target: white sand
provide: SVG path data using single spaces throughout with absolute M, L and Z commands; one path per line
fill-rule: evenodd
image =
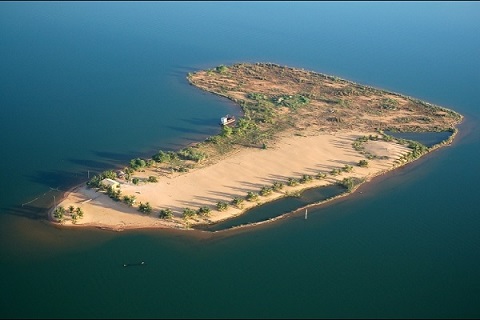
M 208 221 L 219 221 L 240 214 L 250 207 L 279 198 L 285 193 L 339 181 L 346 177 L 362 177 L 368 179 L 395 168 L 395 160 L 410 149 L 392 142 L 369 141 L 364 145 L 366 150 L 375 155 L 388 157 L 388 159 L 380 159 L 368 160 L 369 166 L 363 169 L 356 164 L 366 157 L 353 149 L 352 142 L 358 137 L 371 134 L 351 131 L 333 134 L 320 134 L 309 136 L 291 136 L 283 138 L 266 149 L 246 148 L 227 158 L 207 167 L 192 170 L 174 177 L 160 177 L 158 182 L 139 185 L 121 183 L 122 195 L 136 195 L 137 203 L 150 203 L 154 211 L 149 215 L 138 212 L 137 206 L 129 207 L 121 202 L 115 202 L 106 195 L 83 186 L 78 188 L 66 196 L 59 204 L 67 209 L 70 205 L 83 208 L 84 216 L 73 224 L 71 219 L 65 219 L 62 224 L 76 227 L 85 226 L 93 226 L 117 230 L 136 228 L 186 228 L 185 222 L 182 218 L 183 208 L 188 207 L 196 210 L 203 206 L 209 206 L 212 210 Z M 255 202 L 244 201 L 244 206 L 241 210 L 230 205 L 226 211 L 221 212 L 216 209 L 217 202 L 222 201 L 229 203 L 235 197 L 244 198 L 249 191 L 258 192 L 264 186 L 271 186 L 276 180 L 285 184 L 283 189 L 266 197 L 259 197 L 259 201 Z M 299 178 L 305 174 L 313 176 L 320 172 L 328 173 L 324 180 L 315 179 L 311 182 L 293 187 L 286 186 L 287 178 Z M 175 217 L 170 220 L 158 219 L 158 210 L 172 208 Z M 334 176 L 328 174 L 334 168 L 343 168 L 346 164 L 354 167 L 354 171 Z M 208 222 L 204 218 L 197 217 L 189 220 L 189 225 Z M 159 176 L 154 170 L 146 173 Z

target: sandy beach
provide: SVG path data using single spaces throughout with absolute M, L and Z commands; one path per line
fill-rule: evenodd
M 377 175 L 393 169 L 398 165 L 394 161 L 410 149 L 394 142 L 376 141 L 368 141 L 365 145 L 365 150 L 382 158 L 368 160 L 368 167 L 358 167 L 358 162 L 366 157 L 354 149 L 352 145 L 356 138 L 375 133 L 349 132 L 323 133 L 300 136 L 296 135 L 282 137 L 266 149 L 256 148 L 245 148 L 228 157 L 209 166 L 170 176 L 161 175 L 153 168 L 141 173 L 146 176 L 153 175 L 158 176 L 158 182 L 136 185 L 124 181 L 119 185 L 122 195 L 135 195 L 138 203 L 150 203 L 153 209 L 149 215 L 139 212 L 137 206 L 130 207 L 123 202 L 111 200 L 105 193 L 98 192 L 83 185 L 70 192 L 58 205 L 66 208 L 72 206 L 81 208 L 85 215 L 74 223 L 67 216 L 61 224 L 74 227 L 91 226 L 119 231 L 134 228 L 174 228 L 187 229 L 195 224 L 216 222 L 235 216 L 254 206 L 282 197 L 287 193 L 337 182 L 346 177 L 361 177 L 367 180 Z M 226 211 L 217 211 L 216 204 L 220 201 L 230 202 L 235 197 L 244 198 L 249 191 L 258 192 L 264 186 L 270 186 L 276 181 L 284 183 L 284 189 L 261 198 L 254 202 L 244 201 L 242 210 L 230 205 Z M 208 218 L 196 216 L 187 222 L 181 217 L 185 207 L 196 209 L 207 205 L 212 211 Z M 290 187 L 286 185 L 288 178 L 299 178 L 305 174 L 313 176 L 320 172 L 327 173 L 326 179 L 314 179 L 308 183 Z M 336 176 L 327 174 L 336 168 L 340 169 L 346 165 L 351 165 L 354 169 L 350 172 L 344 172 Z M 170 208 L 175 216 L 171 219 L 159 219 L 159 210 Z
M 200 89 L 228 98 L 241 106 L 244 116 L 231 126 L 223 126 L 220 134 L 205 142 L 183 149 L 167 160 L 160 160 L 160 153 L 151 158 L 149 167 L 144 159 L 133 159 L 135 170 L 132 177 L 141 180 L 136 184 L 118 177 L 114 183 L 119 184 L 120 198 L 135 196 L 136 203 L 132 207 L 121 201 L 114 201 L 104 193 L 81 186 L 66 195 L 59 205 L 65 208 L 79 208 L 85 215 L 74 221 L 68 211 L 60 223 L 73 227 L 90 226 L 118 230 L 137 228 L 171 228 L 188 229 L 197 224 L 215 223 L 241 214 L 250 208 L 305 189 L 342 182 L 346 178 L 359 178 L 365 181 L 413 160 L 428 150 L 425 146 L 401 144 L 392 138 L 382 139 L 382 130 L 396 130 L 404 132 L 422 132 L 451 131 L 462 120 L 462 116 L 450 110 L 398 94 L 360 85 L 335 77 L 277 65 L 256 63 L 223 66 L 188 74 L 188 81 Z M 247 193 L 258 193 L 265 187 L 271 188 L 274 183 L 282 183 L 284 187 L 267 195 L 261 195 L 253 201 L 246 200 Z M 196 214 L 184 218 L 183 212 L 197 212 L 201 208 L 208 208 L 211 212 L 206 216 Z M 165 220 L 159 217 L 160 211 L 169 209 L 174 216 Z M 296 185 L 287 185 L 289 179 L 300 179 L 305 176 L 312 177 Z M 138 211 L 139 205 L 148 203 L 152 209 L 149 214 Z M 219 211 L 216 206 L 220 201 L 229 204 L 227 210 Z M 244 200 L 241 207 L 236 207 L 231 203 L 235 198 Z M 360 160 L 368 159 L 368 166 L 360 166 Z M 143 161 L 142 167 L 135 165 L 135 160 Z M 184 161 L 180 169 L 177 161 Z M 399 159 L 408 153 L 408 159 Z M 360 142 L 357 138 L 367 138 Z M 144 182 L 151 177 L 151 182 Z

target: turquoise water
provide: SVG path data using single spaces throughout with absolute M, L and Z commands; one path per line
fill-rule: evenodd
M 0 131 L 2 151 L 0 161 L 0 318 L 189 318 L 390 317 L 479 318 L 480 244 L 478 198 L 480 135 L 478 129 L 480 112 L 480 3 L 474 2 L 154 2 L 6 2 L 0 3 Z M 467 116 L 454 143 L 392 173 L 377 178 L 350 196 L 309 211 L 306 222 L 301 214 L 250 229 L 217 233 L 153 230 L 114 232 L 91 229 L 75 230 L 57 228 L 45 221 L 45 209 L 66 189 L 85 180 L 88 174 L 124 164 L 130 159 L 162 150 L 172 150 L 217 133 L 219 116 L 240 113 L 233 103 L 197 90 L 186 82 L 186 73 L 223 64 L 259 61 L 281 64 L 329 74 L 414 97 L 458 111 Z M 123 263 L 147 262 L 144 267 L 123 268 Z

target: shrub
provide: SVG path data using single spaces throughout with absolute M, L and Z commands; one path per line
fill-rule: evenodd
M 326 174 L 324 173 L 320 173 L 322 172 L 318 173 L 315 177 L 317 179 L 322 179 L 326 178 Z
M 295 186 L 299 184 L 297 183 L 299 183 L 297 179 L 293 178 L 289 178 L 287 182 L 287 185 L 290 186 Z
M 131 206 L 135 203 L 136 197 L 134 195 L 128 196 L 130 195 L 125 195 L 123 198 L 124 203 L 125 203 L 130 206 Z
M 262 187 L 259 193 L 262 196 L 266 196 L 271 194 L 273 190 L 272 189 L 271 187 L 265 186 L 263 187 Z
M 177 153 L 180 159 L 185 160 L 191 160 L 197 162 L 198 162 L 206 158 L 206 154 L 190 147 L 186 147 L 188 148 L 183 149 Z
M 243 199 L 238 197 L 235 197 L 232 201 L 231 203 L 238 208 L 242 208 L 243 206 Z
M 188 208 L 184 208 L 182 215 L 184 219 L 192 217 L 195 215 L 196 215 L 196 211 L 192 209 L 187 207 Z
M 354 187 L 363 182 L 363 179 L 359 178 L 351 177 L 347 177 L 349 178 L 345 178 L 340 182 L 339 183 L 340 185 L 347 189 L 348 193 L 352 191 Z
M 278 191 L 282 189 L 284 185 L 283 184 L 282 182 L 274 182 L 272 186 L 272 190 L 274 191 Z
M 254 201 L 258 199 L 258 194 L 254 192 L 251 192 L 251 191 L 247 193 L 246 200 L 249 201 Z
M 331 171 L 330 172 L 331 175 L 335 176 L 340 174 L 341 172 L 341 170 L 337 168 L 336 168 Z
M 363 159 L 358 162 L 358 166 L 363 167 L 368 167 L 368 161 Z
M 205 206 L 201 207 L 200 207 L 197 212 L 199 215 L 208 216 L 210 213 L 211 209 L 209 207 Z
M 153 176 L 149 176 L 147 181 L 149 182 L 153 182 L 154 183 L 158 182 L 158 181 L 157 177 Z
M 313 180 L 313 178 L 309 175 L 303 175 L 302 178 L 300 178 L 299 182 L 303 184 L 309 182 Z
M 228 206 L 228 204 L 227 203 L 223 201 L 219 201 L 216 206 L 216 207 L 219 211 L 223 211 L 227 210 Z
M 168 209 L 164 209 L 160 210 L 159 214 L 159 218 L 164 219 L 168 219 L 173 217 L 173 213 L 172 210 L 167 208 Z
M 149 203 L 149 202 L 144 203 L 146 204 L 140 203 L 138 210 L 139 211 L 143 213 L 150 214 L 152 210 L 152 208 L 150 204 Z

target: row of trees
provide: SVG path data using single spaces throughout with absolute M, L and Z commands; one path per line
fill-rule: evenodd
M 64 220 L 66 214 L 70 215 L 71 218 L 74 224 L 80 217 L 81 219 L 84 215 L 83 209 L 79 207 L 69 206 L 66 210 L 63 206 L 59 206 L 57 207 L 56 207 L 53 213 L 53 215 L 56 219 L 60 221 L 60 222 Z

